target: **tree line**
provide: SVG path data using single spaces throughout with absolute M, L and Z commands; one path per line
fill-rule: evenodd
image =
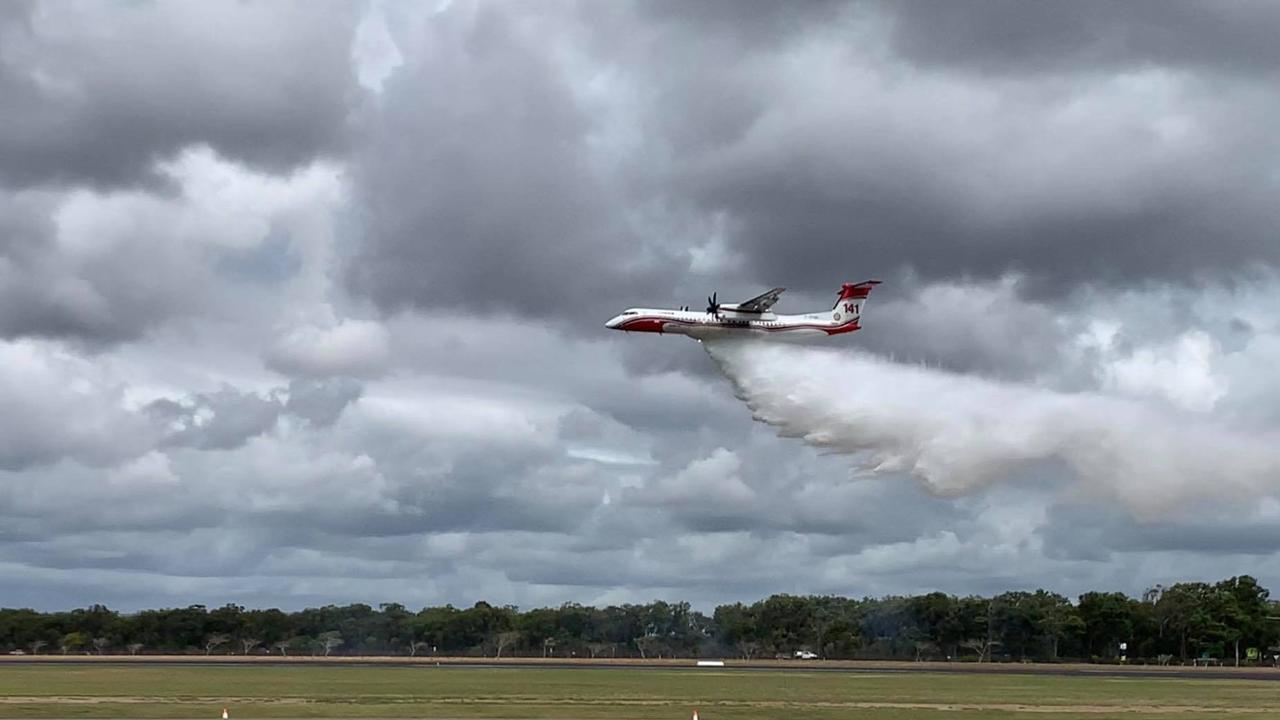
M 1203 659 L 1239 664 L 1274 664 L 1280 652 L 1280 606 L 1254 578 L 1240 575 L 1217 583 L 1182 583 L 1151 589 L 1136 599 L 1119 592 L 1087 592 L 1075 600 L 1044 590 L 1007 592 L 990 597 L 958 597 L 938 592 L 923 595 L 857 599 L 835 596 L 774 595 L 749 605 L 740 603 L 717 606 L 710 616 L 685 603 L 659 601 L 597 608 L 574 604 L 524 610 L 477 601 L 471 608 L 430 607 L 414 612 L 399 604 L 327 606 L 293 612 L 228 605 L 212 609 L 199 605 L 122 614 L 100 605 L 64 612 L 0 608 L 0 648 L 12 654 L 107 654 L 440 655 L 568 657 L 689 657 L 790 658 L 802 653 L 832 659 L 894 659 L 976 661 L 1062 661 L 1182 663 Z

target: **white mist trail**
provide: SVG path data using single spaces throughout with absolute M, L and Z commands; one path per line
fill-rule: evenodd
M 1036 461 L 1059 460 L 1071 468 L 1084 490 L 1120 500 L 1139 516 L 1165 515 L 1186 509 L 1189 502 L 1202 498 L 1253 499 L 1280 488 L 1280 434 L 1232 429 L 1205 416 L 1180 413 L 1132 400 L 1091 393 L 1068 393 L 891 362 L 868 354 L 746 341 L 711 341 L 703 345 L 758 420 L 775 427 L 781 436 L 799 438 L 817 448 L 850 455 L 859 469 L 872 472 L 897 471 L 913 474 L 933 493 L 954 496 L 1009 478 L 1016 470 Z

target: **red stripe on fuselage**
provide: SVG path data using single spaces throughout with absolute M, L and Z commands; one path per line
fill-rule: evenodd
M 619 325 L 618 329 L 629 331 L 648 332 L 656 332 L 661 333 L 664 324 L 672 321 L 669 319 L 662 319 L 642 317 L 638 317 L 629 320 Z
M 860 329 L 857 319 L 836 326 L 824 324 L 801 324 L 776 327 L 761 327 L 744 324 L 718 323 L 699 323 L 673 318 L 641 316 L 629 320 L 619 325 L 617 329 L 634 332 L 664 332 L 664 325 L 675 324 L 684 326 L 730 330 L 740 330 L 770 332 L 783 332 L 795 330 L 821 330 L 830 335 L 846 333 Z

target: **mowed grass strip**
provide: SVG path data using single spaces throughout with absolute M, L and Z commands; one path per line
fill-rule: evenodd
M 217 718 L 225 705 L 236 720 L 258 718 L 549 718 L 643 720 L 663 718 L 688 719 L 691 708 L 698 707 L 703 720 L 803 717 L 807 720 L 856 717 L 879 718 L 1051 717 L 1059 719 L 1128 716 L 1143 718 L 1280 717 L 1280 683 L 1260 681 L 985 675 L 822 673 L 739 671 L 418 667 L 156 666 L 0 666 L 0 718 Z

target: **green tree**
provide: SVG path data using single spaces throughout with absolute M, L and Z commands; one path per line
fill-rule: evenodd
M 1259 585 L 1253 577 L 1245 575 L 1221 581 L 1214 586 L 1214 599 L 1210 606 L 1214 617 L 1214 624 L 1221 627 L 1220 633 L 1223 639 L 1232 646 L 1235 665 L 1239 665 L 1241 640 L 1255 647 L 1266 647 L 1268 632 L 1266 620 L 1269 606 L 1269 591 Z
M 1214 640 L 1221 634 L 1211 612 L 1215 592 L 1210 585 L 1198 583 L 1178 583 L 1163 590 L 1155 604 L 1156 615 L 1162 628 L 1167 628 L 1177 640 L 1177 651 L 1179 658 L 1186 659 L 1189 652 L 1212 652 Z
M 1090 657 L 1113 658 L 1119 654 L 1119 643 L 1134 641 L 1134 619 L 1136 602 L 1122 593 L 1089 592 L 1079 596 L 1078 614 L 1083 626 L 1085 649 Z
M 1085 627 L 1079 612 L 1066 597 L 1040 589 L 1036 591 L 1029 599 L 1031 606 L 1032 621 L 1037 630 L 1037 635 L 1045 640 L 1046 652 L 1040 658 L 1052 661 L 1058 660 L 1060 647 L 1063 641 L 1077 639 Z
M 955 657 L 959 643 L 963 641 L 965 628 L 960 611 L 960 602 L 954 597 L 938 591 L 924 595 L 911 598 L 911 604 L 920 632 L 949 657 Z
M 87 647 L 89 643 L 89 636 L 82 632 L 74 631 L 64 635 L 60 644 L 63 655 L 78 651 Z

